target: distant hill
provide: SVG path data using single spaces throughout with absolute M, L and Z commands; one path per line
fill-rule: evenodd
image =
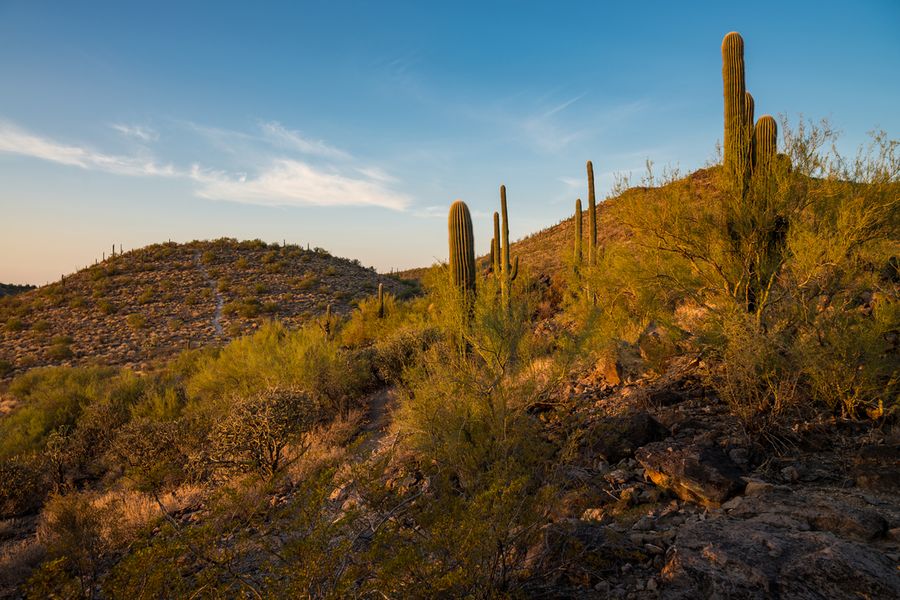
M 572 215 L 556 224 L 529 235 L 511 244 L 511 257 L 519 257 L 521 267 L 533 274 L 540 274 L 552 277 L 559 275 L 567 268 L 574 252 L 574 207 L 576 196 L 572 196 Z M 663 193 L 663 188 L 643 187 L 632 187 L 621 194 L 598 202 L 597 207 L 598 233 L 598 245 L 602 248 L 605 243 L 625 237 L 625 228 L 621 225 L 623 199 L 643 195 L 648 203 L 658 202 Z M 666 185 L 690 185 L 692 190 L 700 196 L 713 195 L 714 168 L 698 170 L 682 179 Z M 421 280 L 431 267 L 421 267 L 398 272 L 396 276 L 410 280 Z M 588 214 L 586 197 L 582 197 L 583 219 L 584 251 L 587 252 Z M 516 221 L 516 204 L 509 204 L 510 221 Z M 480 265 L 486 267 L 488 256 L 482 256 L 477 259 Z
M 355 261 L 331 256 L 324 250 L 226 239 L 182 244 L 159 244 L 131 251 L 64 277 L 61 281 L 0 299 L 0 378 L 7 379 L 34 366 L 67 364 L 127 365 L 140 368 L 148 362 L 182 349 L 220 343 L 253 330 L 265 319 L 276 318 L 292 326 L 323 314 L 330 303 L 335 314 L 348 313 L 357 300 L 376 294 L 378 283 L 384 283 L 385 292 L 404 297 L 416 289 L 414 283 L 380 275 Z
M 0 283 L 0 297 L 13 295 L 28 291 L 36 288 L 36 286 L 24 284 L 25 285 L 13 284 L 8 284 Z

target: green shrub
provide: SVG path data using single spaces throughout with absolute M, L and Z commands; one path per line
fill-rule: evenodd
M 151 288 L 147 288 L 139 295 L 137 299 L 139 304 L 145 305 L 150 303 L 154 301 L 156 296 L 154 290 Z
M 128 326 L 135 330 L 143 329 L 147 327 L 147 319 L 145 315 L 140 313 L 131 313 L 126 318 L 126 322 Z
M 50 330 L 51 324 L 46 320 L 41 319 L 35 322 L 32 327 L 33 330 L 38 333 L 45 333 Z
M 0 519 L 10 518 L 31 512 L 38 508 L 42 502 L 45 494 L 45 485 L 41 466 L 35 456 L 28 457 L 21 455 L 15 457 L 0 459 Z
M 129 404 L 135 401 L 140 392 L 140 382 L 131 372 L 108 368 L 96 368 L 48 367 L 31 370 L 15 378 L 10 384 L 9 393 L 20 402 L 15 410 L 0 421 L 0 458 L 7 457 L 20 453 L 40 450 L 52 431 L 63 428 L 74 429 L 86 406 L 95 403 Z
M 52 360 L 57 361 L 71 359 L 74 355 L 70 345 L 66 343 L 55 343 L 47 349 L 47 356 Z
M 10 317 L 6 322 L 6 330 L 10 332 L 18 332 L 26 329 L 26 324 L 21 318 L 17 317 Z
M 197 373 L 186 383 L 190 402 L 215 403 L 225 408 L 231 398 L 249 397 L 272 386 L 300 391 L 309 395 L 317 404 L 330 411 L 340 410 L 345 412 L 352 401 L 372 385 L 370 365 L 354 363 L 347 352 L 343 351 L 317 326 L 312 324 L 291 332 L 280 323 L 265 323 L 254 335 L 234 340 L 226 346 L 214 357 L 200 360 Z

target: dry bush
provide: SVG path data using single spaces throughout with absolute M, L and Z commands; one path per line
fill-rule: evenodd
M 270 479 L 291 462 L 297 460 L 308 448 L 310 442 L 304 438 L 322 419 L 322 408 L 305 392 L 274 388 L 238 400 L 229 415 L 214 427 L 209 437 L 210 448 L 209 459 L 214 470 L 242 473 L 253 472 Z M 287 450 L 290 445 L 294 449 L 293 456 L 288 456 Z

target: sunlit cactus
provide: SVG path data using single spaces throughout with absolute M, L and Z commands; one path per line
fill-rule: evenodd
M 501 273 L 500 263 L 501 259 L 501 253 L 500 220 L 499 213 L 495 211 L 493 215 L 494 240 L 495 250 L 492 261 L 493 272 L 495 276 L 499 277 Z
M 753 166 L 754 172 L 767 172 L 773 167 L 777 152 L 777 124 L 774 118 L 769 115 L 763 115 L 756 123 L 753 132 Z
M 755 103 L 753 97 L 749 92 L 745 92 L 744 111 L 744 122 L 747 126 L 748 130 L 749 139 L 752 139 L 752 135 L 753 131 Z
M 451 280 L 453 284 L 464 293 L 475 292 L 475 258 L 473 228 L 469 209 L 465 203 L 459 200 L 451 205 L 448 218 L 449 244 L 449 260 Z
M 582 259 L 582 241 L 583 237 L 582 212 L 582 207 L 581 200 L 577 198 L 575 206 L 575 239 L 574 262 L 576 268 L 581 265 Z
M 501 242 L 502 246 L 501 253 L 501 292 L 504 305 L 509 306 L 510 290 L 512 281 L 514 281 L 518 273 L 518 257 L 516 257 L 514 263 L 510 262 L 509 226 L 505 185 L 501 185 L 500 189 L 501 201 L 501 212 L 502 226 L 501 233 L 502 237 Z
M 596 213 L 596 203 L 594 181 L 594 175 L 592 162 L 589 159 L 586 164 L 588 180 L 588 229 L 588 264 L 593 265 L 596 260 L 597 232 Z
M 724 162 L 729 173 L 738 181 L 742 181 L 746 174 L 749 151 L 749 132 L 750 124 L 746 120 L 747 116 L 744 56 L 744 44 L 739 32 L 730 32 L 724 38 L 722 44 L 724 99 Z
M 383 318 L 385 313 L 384 304 L 384 288 L 383 283 L 379 283 L 378 286 L 377 298 L 378 306 L 378 317 Z

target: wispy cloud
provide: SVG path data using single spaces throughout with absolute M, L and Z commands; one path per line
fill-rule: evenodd
M 158 132 L 148 126 L 120 124 L 112 124 L 111 127 L 123 135 L 127 137 L 135 138 L 145 142 L 157 141 L 160 138 Z
M 260 127 L 265 137 L 270 141 L 291 150 L 299 151 L 304 154 L 344 160 L 352 158 L 349 154 L 339 149 L 335 148 L 320 140 L 309 139 L 297 131 L 287 129 L 277 121 L 261 122 Z
M 336 172 L 329 172 L 297 160 L 279 159 L 255 175 L 233 175 L 220 171 L 207 171 L 196 165 L 191 172 L 191 179 L 201 184 L 196 192 L 199 197 L 270 206 L 310 205 L 323 206 L 352 206 L 367 205 L 399 210 L 405 209 L 410 203 L 409 198 L 385 188 L 380 181 L 369 178 L 351 178 Z
M 410 198 L 389 187 L 397 181 L 379 168 L 365 165 L 315 164 L 291 156 L 277 155 L 247 161 L 246 170 L 229 170 L 206 167 L 198 163 L 182 168 L 137 156 L 106 154 L 82 145 L 67 144 L 29 132 L 11 123 L 0 121 L 0 153 L 16 154 L 59 164 L 126 176 L 177 177 L 193 182 L 197 197 L 267 206 L 374 206 L 403 211 L 411 204 Z M 273 123 L 266 135 L 281 136 L 297 152 L 347 161 L 350 156 L 332 148 L 323 142 L 309 142 Z M 241 136 L 240 132 L 211 129 L 223 136 Z
M 33 134 L 7 122 L 0 121 L 0 152 L 22 155 L 71 166 L 129 176 L 160 176 L 171 177 L 179 174 L 172 165 L 161 165 L 154 161 L 138 157 L 114 155 L 99 152 L 83 146 L 70 145 L 58 142 L 51 139 Z

